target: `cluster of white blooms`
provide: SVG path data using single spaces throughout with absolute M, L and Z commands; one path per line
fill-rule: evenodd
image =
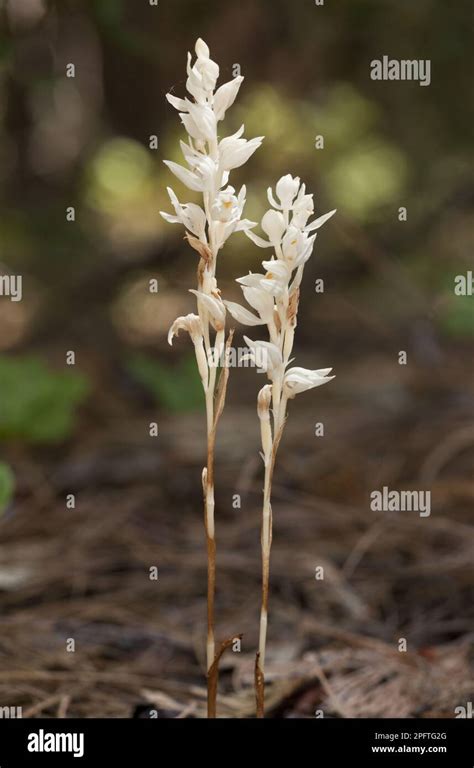
M 210 348 L 208 329 L 209 322 L 217 333 L 216 348 L 223 343 L 226 310 L 220 296 L 215 277 L 217 254 L 232 233 L 238 231 L 248 231 L 256 224 L 242 217 L 247 190 L 243 185 L 238 194 L 232 186 L 228 185 L 230 171 L 243 165 L 260 145 L 264 137 L 247 140 L 242 137 L 244 125 L 234 135 L 218 140 L 218 125 L 237 96 L 243 77 L 239 76 L 215 89 L 220 67 L 210 58 L 209 47 L 200 38 L 195 45 L 196 59 L 192 65 L 192 55 L 188 53 L 186 88 L 192 98 L 179 98 L 169 93 L 166 98 L 177 110 L 188 135 L 188 142 L 179 142 L 187 167 L 168 160 L 164 162 L 180 181 L 191 190 L 202 192 L 203 207 L 194 203 L 181 204 L 172 188 L 167 189 L 175 214 L 160 213 L 169 222 L 182 224 L 186 228 L 188 240 L 201 256 L 198 291 L 192 291 L 197 295 L 198 314 L 178 318 L 170 330 L 169 342 L 180 327 L 188 330 L 194 342 L 197 354 L 201 359 L 200 349 L 203 343 L 209 356 Z M 204 388 L 208 386 L 208 378 L 201 363 L 200 370 Z
M 276 200 L 270 187 L 268 197 L 271 207 L 262 218 L 261 226 L 268 239 L 261 238 L 249 229 L 246 233 L 250 239 L 262 248 L 272 248 L 274 252 L 271 258 L 262 262 L 265 273 L 251 273 L 238 279 L 246 300 L 254 312 L 234 302 L 225 301 L 227 308 L 234 318 L 243 324 L 251 326 L 267 325 L 270 341 L 253 341 L 245 336 L 250 355 L 255 359 L 257 350 L 261 353 L 258 358 L 265 360 L 264 369 L 272 383 L 271 390 L 275 427 L 281 426 L 285 416 L 286 401 L 299 393 L 330 381 L 333 377 L 328 375 L 332 369 L 309 370 L 301 367 L 288 368 L 292 351 L 298 310 L 299 292 L 305 263 L 311 255 L 317 235 L 315 231 L 334 214 L 334 210 L 307 223 L 314 212 L 313 196 L 306 193 L 305 185 L 300 183 L 300 179 L 289 174 L 280 179 L 276 186 Z

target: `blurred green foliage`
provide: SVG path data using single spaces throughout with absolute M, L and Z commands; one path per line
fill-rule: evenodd
M 380 132 L 380 113 L 375 104 L 367 99 L 353 85 L 337 83 L 327 93 L 323 100 L 313 102 L 292 98 L 269 84 L 248 89 L 247 94 L 236 106 L 237 123 L 245 122 L 248 135 L 265 134 L 265 142 L 253 161 L 263 166 L 264 173 L 263 188 L 260 193 L 265 206 L 264 183 L 274 184 L 280 174 L 297 171 L 313 192 L 318 177 L 324 178 L 328 201 L 344 214 L 360 222 L 377 220 L 386 207 L 393 204 L 404 191 L 408 176 L 408 164 L 404 152 Z M 315 147 L 317 136 L 324 136 L 324 152 Z M 247 212 L 250 217 L 257 215 L 250 204 Z
M 474 337 L 474 298 L 470 296 L 455 296 L 447 305 L 442 313 L 441 322 L 442 327 L 449 335 L 457 337 Z
M 151 182 L 152 161 L 150 155 L 143 146 L 129 139 L 118 137 L 104 143 L 93 159 L 89 173 L 89 185 L 87 190 L 89 202 L 101 208 L 114 210 L 118 205 L 131 202 L 138 196 L 143 194 L 143 188 L 147 191 Z
M 83 401 L 88 392 L 87 380 L 83 375 L 72 372 L 52 372 L 40 359 L 33 357 L 24 357 L 18 358 L 0 357 L 0 439 L 16 439 L 34 443 L 56 443 L 68 437 L 72 431 L 76 407 Z
M 14 475 L 10 467 L 3 462 L 0 462 L 0 513 L 3 513 L 10 503 L 13 497 L 15 485 Z
M 170 366 L 142 354 L 137 354 L 128 361 L 127 367 L 133 377 L 144 386 L 157 400 L 163 407 L 175 412 L 195 410 L 203 405 L 204 399 L 202 384 L 197 371 L 194 356 L 188 355 L 176 365 Z

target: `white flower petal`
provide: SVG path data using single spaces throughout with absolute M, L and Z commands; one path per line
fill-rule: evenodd
M 246 300 L 251 307 L 257 311 L 260 316 L 266 323 L 270 321 L 273 318 L 274 304 L 273 296 L 260 287 L 252 287 L 242 286 L 243 293 Z
M 214 96 L 214 103 L 213 105 L 216 118 L 219 121 L 223 119 L 227 110 L 234 102 L 239 90 L 241 84 L 243 80 L 243 76 L 239 76 L 219 87 Z
M 286 227 L 284 217 L 281 212 L 271 209 L 264 214 L 261 222 L 261 226 L 264 232 L 267 234 L 272 245 L 279 245 Z
M 282 206 L 278 203 L 276 201 L 273 195 L 273 191 L 271 187 L 268 187 L 267 191 L 267 195 L 270 205 L 274 208 L 280 210 L 282 210 Z
M 292 398 L 297 394 L 327 383 L 335 377 L 326 375 L 333 369 L 331 368 L 315 370 L 311 370 L 299 367 L 295 367 L 288 370 L 284 377 L 283 389 L 288 398 Z
M 243 132 L 244 126 L 242 126 L 237 133 L 232 136 L 222 139 L 219 145 L 219 164 L 221 169 L 227 171 L 237 168 L 244 164 L 262 143 L 264 137 L 257 137 L 248 141 L 248 140 L 240 138 Z
M 203 303 L 210 315 L 215 329 L 222 329 L 225 323 L 225 316 L 226 312 L 224 304 L 221 300 L 207 294 L 201 291 L 198 291 L 194 289 L 189 289 L 189 292 L 193 293 Z
M 165 220 L 169 223 L 182 223 L 180 219 L 178 216 L 174 216 L 163 211 L 158 212 L 160 213 L 164 220 Z
M 265 240 L 251 231 L 246 231 L 247 236 L 258 246 L 263 248 L 272 247 L 272 243 L 268 241 Z
M 257 224 L 257 223 L 247 219 L 242 219 L 236 224 L 235 231 L 246 231 L 258 225 Z
M 196 150 L 188 144 L 180 140 L 180 146 L 184 157 L 186 161 L 191 167 L 195 166 L 196 162 L 202 159 L 203 155 Z
M 336 213 L 337 209 L 331 211 L 315 219 L 315 220 L 305 227 L 305 232 L 311 232 L 320 227 L 327 221 Z
M 250 350 L 253 359 L 257 365 L 267 372 L 270 377 L 276 370 L 280 369 L 283 363 L 281 353 L 278 347 L 274 343 L 259 340 L 255 342 L 244 335 L 244 339 Z
M 180 111 L 187 111 L 187 104 L 185 100 L 177 97 L 170 93 L 166 94 L 166 98 L 171 105 L 175 108 Z
M 163 161 L 177 178 L 190 189 L 194 191 L 203 191 L 204 188 L 202 180 L 189 170 L 172 161 L 165 160 Z
M 210 141 L 216 138 L 216 117 L 211 107 L 205 104 L 189 104 L 189 114 L 201 135 L 195 137 L 206 141 Z M 184 123 L 183 116 L 184 113 L 180 113 L 180 116 Z
M 276 185 L 276 193 L 281 203 L 283 209 L 287 210 L 291 209 L 294 200 L 298 193 L 300 185 L 300 181 L 299 177 L 292 178 L 291 174 L 287 174 L 279 179 Z
M 264 324 L 263 320 L 252 313 L 244 307 L 235 302 L 224 300 L 224 304 L 225 304 L 232 317 L 242 324 L 249 326 L 256 326 Z
M 198 38 L 195 44 L 195 52 L 198 57 L 206 58 L 210 58 L 210 50 L 208 46 L 202 38 Z
M 265 275 L 257 273 L 251 273 L 235 280 L 242 285 L 250 287 L 259 287 L 261 282 L 265 277 Z
M 178 317 L 173 323 L 168 332 L 168 343 L 172 346 L 173 337 L 178 335 L 180 330 L 184 330 L 189 333 L 194 342 L 198 341 L 203 335 L 202 327 L 200 317 L 192 313 L 191 313 L 187 315 Z

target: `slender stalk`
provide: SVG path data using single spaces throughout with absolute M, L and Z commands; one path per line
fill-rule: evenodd
M 268 239 L 263 238 L 248 230 L 246 235 L 261 248 L 273 247 L 276 257 L 261 261 L 266 274 L 252 273 L 239 279 L 245 298 L 257 315 L 234 302 L 225 302 L 232 316 L 245 325 L 266 325 L 270 341 L 254 340 L 244 336 L 250 350 L 250 355 L 256 363 L 258 351 L 266 354 L 266 359 L 260 367 L 265 371 L 271 384 L 265 385 L 259 392 L 257 409 L 261 429 L 262 455 L 265 470 L 263 497 L 261 535 L 262 569 L 262 592 L 259 633 L 259 643 L 255 666 L 255 684 L 257 708 L 257 717 L 264 717 L 265 661 L 268 614 L 270 559 L 272 536 L 272 512 L 271 501 L 272 481 L 277 453 L 286 418 L 287 401 L 299 393 L 330 381 L 332 377 L 327 375 L 332 369 L 309 370 L 299 367 L 287 368 L 290 364 L 296 326 L 300 287 L 305 263 L 311 254 L 316 236 L 309 234 L 324 224 L 336 211 L 324 214 L 308 224 L 308 220 L 314 211 L 312 195 L 306 194 L 306 186 L 288 174 L 279 179 L 276 186 L 276 202 L 272 188 L 268 189 L 267 194 L 271 207 L 262 217 L 261 226 Z M 273 430 L 270 417 L 270 409 L 273 417 Z
M 271 458 L 270 463 L 265 467 L 264 494 L 262 517 L 261 540 L 262 568 L 262 593 L 259 632 L 259 642 L 255 676 L 257 711 L 257 718 L 264 718 L 264 692 L 265 658 L 268 616 L 269 578 L 270 572 L 270 560 L 272 533 L 271 490 L 271 481 L 274 463 L 275 459 Z
M 206 406 L 208 421 L 207 446 L 206 489 L 204 503 L 205 527 L 207 543 L 207 646 L 208 700 L 208 718 L 216 718 L 216 695 L 212 693 L 210 671 L 215 659 L 215 626 L 214 615 L 216 572 L 216 548 L 214 514 L 215 505 L 214 494 L 214 460 L 215 432 L 213 424 L 214 415 L 213 400 L 214 391 L 209 390 L 206 394 Z
M 274 420 L 273 438 L 271 434 L 270 422 L 263 409 L 259 411 L 263 453 L 265 465 L 261 533 L 262 581 L 262 591 L 259 632 L 259 641 L 255 672 L 255 681 L 257 714 L 258 718 L 264 718 L 265 670 L 265 663 L 269 599 L 270 560 L 273 531 L 273 523 L 271 501 L 272 483 L 277 453 L 284 425 L 287 400 L 285 396 L 280 397 L 279 386 L 272 385 L 272 396 Z M 278 406 L 274 400 L 275 392 L 278 399 Z

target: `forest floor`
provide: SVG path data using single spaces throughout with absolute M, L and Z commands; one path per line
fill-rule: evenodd
M 292 407 L 275 476 L 273 512 L 274 520 L 267 669 L 267 717 L 455 717 L 455 708 L 474 698 L 473 650 L 474 625 L 473 578 L 474 532 L 472 506 L 474 500 L 472 403 L 451 388 L 456 375 L 451 365 L 441 379 L 425 369 L 414 370 L 401 382 L 379 366 L 376 383 L 371 376 L 375 361 L 350 374 L 361 390 L 324 400 L 325 439 L 314 437 L 314 420 L 303 407 Z M 0 572 L 1 608 L 0 659 L 0 698 L 2 705 L 23 706 L 23 717 L 145 717 L 155 708 L 161 717 L 203 717 L 206 705 L 204 662 L 206 564 L 200 488 L 203 446 L 201 413 L 163 415 L 159 421 L 159 437 L 151 440 L 145 427 L 153 416 L 146 408 L 131 414 L 103 393 L 100 420 L 87 413 L 76 438 L 62 449 L 10 449 L 10 458 L 19 481 L 16 501 L 1 522 Z M 222 639 L 243 633 L 241 652 L 227 651 L 221 664 L 218 710 L 222 717 L 251 717 L 254 713 L 253 674 L 260 596 L 259 514 L 262 479 L 256 416 L 252 408 L 227 407 L 221 422 L 217 468 L 217 533 L 218 541 L 217 636 Z M 378 512 L 370 509 L 370 491 L 383 488 L 432 489 L 431 515 L 423 517 L 416 512 Z M 68 493 L 75 493 L 75 509 L 65 505 Z M 152 567 L 158 568 L 158 579 L 149 578 Z

